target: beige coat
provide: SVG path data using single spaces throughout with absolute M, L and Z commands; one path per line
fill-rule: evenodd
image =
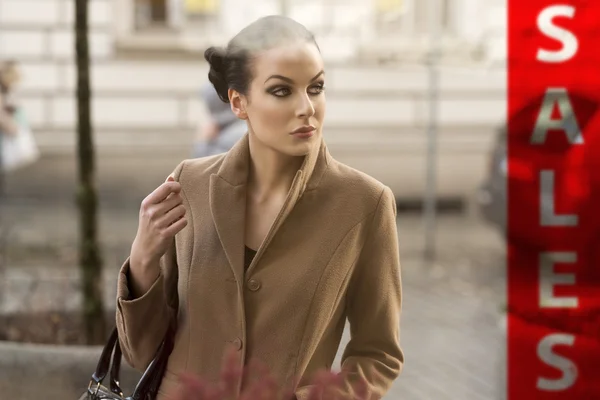
M 297 399 L 305 399 L 308 393 L 307 380 L 315 371 L 332 368 L 346 321 L 350 322 L 352 339 L 344 351 L 342 368 L 367 380 L 372 399 L 382 398 L 401 371 L 404 359 L 399 342 L 399 329 L 401 305 L 401 286 L 395 200 L 390 189 L 374 179 L 332 159 L 323 140 L 307 157 L 296 175 L 282 210 L 248 270 L 244 273 L 244 233 L 245 195 L 249 161 L 249 146 L 247 134 L 226 154 L 181 162 L 172 175 L 181 183 L 189 224 L 176 236 L 174 247 L 163 259 L 162 274 L 145 296 L 130 301 L 127 279 L 128 261 L 124 264 L 119 275 L 116 319 L 124 355 L 128 363 L 140 370 L 148 365 L 165 333 L 170 305 L 177 310 L 179 324 L 175 344 L 158 398 L 163 400 L 176 383 L 176 374 L 186 371 L 214 378 L 220 369 L 223 357 L 231 345 L 239 351 L 243 362 L 256 359 L 266 364 L 284 386 L 300 378 L 296 393 Z M 178 298 L 170 289 L 178 278 Z

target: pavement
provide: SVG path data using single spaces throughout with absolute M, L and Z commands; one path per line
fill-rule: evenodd
M 439 246 L 438 261 L 432 265 L 423 265 L 417 257 L 411 257 L 410 249 L 405 251 L 403 269 L 404 308 L 401 324 L 401 341 L 406 354 L 405 369 L 395 384 L 387 399 L 415 400 L 420 399 L 450 400 L 503 399 L 505 386 L 503 374 L 505 362 L 504 331 L 500 310 L 505 299 L 505 280 L 504 251 L 500 237 L 477 221 L 468 222 L 452 218 L 443 218 L 438 229 Z M 405 231 L 401 230 L 401 240 L 409 235 L 416 241 L 424 236 L 419 229 Z
M 429 263 L 423 262 L 422 251 L 425 236 L 421 216 L 413 214 L 399 214 L 398 223 L 402 265 L 404 302 L 401 326 L 401 340 L 406 356 L 404 371 L 385 399 L 413 400 L 422 399 L 442 400 L 501 399 L 503 390 L 504 341 L 500 310 L 505 298 L 505 253 L 503 240 L 498 233 L 475 216 L 443 215 L 438 218 L 436 230 L 436 260 Z M 6 313 L 29 309 L 42 310 L 49 307 L 77 309 L 79 305 L 76 247 L 78 229 L 76 209 L 70 200 L 53 201 L 51 206 L 29 198 L 8 195 L 2 210 L 3 226 L 9 230 L 0 311 Z M 138 198 L 131 198 L 120 202 L 100 200 L 99 232 L 104 254 L 106 298 L 107 306 L 114 305 L 114 297 L 116 272 L 127 253 L 137 227 Z M 342 345 L 349 339 L 346 330 Z

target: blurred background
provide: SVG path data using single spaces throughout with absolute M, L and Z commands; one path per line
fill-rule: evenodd
M 205 47 L 224 44 L 244 26 L 263 15 L 284 13 L 314 31 L 326 62 L 327 108 L 325 135 L 332 156 L 390 185 L 396 196 L 404 285 L 402 339 L 407 363 L 388 399 L 498 399 L 503 397 L 503 319 L 505 259 L 504 228 L 504 128 L 506 116 L 506 0 L 490 0 L 89 0 L 89 27 L 92 128 L 96 161 L 95 187 L 98 195 L 98 240 L 102 261 L 102 298 L 109 328 L 113 326 L 117 272 L 130 250 L 141 200 L 164 180 L 181 159 L 198 156 L 198 143 L 205 139 L 214 114 L 204 93 L 209 68 L 202 58 Z M 14 399 L 35 398 L 38 388 L 24 382 L 35 375 L 37 382 L 60 379 L 61 385 L 52 384 L 56 396 L 72 396 L 86 388 L 100 348 L 85 346 L 80 317 L 83 301 L 78 245 L 81 232 L 76 200 L 78 188 L 78 162 L 75 30 L 75 0 L 0 0 L 0 62 L 14 59 L 21 77 L 8 96 L 23 112 L 36 149 L 30 161 L 17 168 L 3 170 L 0 197 L 1 248 L 0 281 L 0 393 L 10 393 Z

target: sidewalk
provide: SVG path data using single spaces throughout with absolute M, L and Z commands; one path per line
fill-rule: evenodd
M 411 400 L 423 399 L 442 400 L 500 399 L 501 367 L 504 353 L 498 313 L 504 297 L 504 255 L 503 242 L 497 233 L 477 220 L 453 216 L 441 216 L 438 221 L 437 234 L 438 259 L 434 265 L 424 265 L 420 258 L 424 235 L 420 216 L 399 214 L 398 222 L 403 276 L 403 308 L 401 339 L 406 358 L 405 369 L 386 399 Z M 21 202 L 12 202 L 7 205 L 4 215 L 9 215 L 12 223 L 11 250 L 5 284 L 7 289 L 0 309 L 13 312 L 21 307 L 35 307 L 39 310 L 49 306 L 76 309 L 79 305 L 76 259 L 77 218 L 75 208 L 67 204 L 55 207 L 50 211 Z M 104 247 L 106 298 L 107 306 L 114 307 L 115 280 L 117 271 L 127 253 L 137 227 L 137 205 L 126 204 L 122 209 L 101 209 L 100 234 Z M 22 293 L 34 287 L 37 292 L 29 304 L 23 301 Z M 349 339 L 347 330 L 341 348 Z
M 502 332 L 498 325 L 500 317 L 499 310 L 505 298 L 505 259 L 503 242 L 497 233 L 480 222 L 451 217 L 442 217 L 439 221 L 437 233 L 438 259 L 434 266 L 426 266 L 419 260 L 423 234 L 419 219 L 405 218 L 399 217 L 401 250 L 404 257 L 403 268 L 403 295 L 404 301 L 401 336 L 406 358 L 405 368 L 387 399 L 410 400 L 456 400 L 501 400 L 504 384 L 502 375 L 505 353 Z
M 484 227 L 477 224 L 462 224 L 458 221 L 447 220 L 441 223 L 446 226 L 440 228 L 440 255 L 439 264 L 432 268 L 422 266 L 416 258 L 408 258 L 404 264 L 404 304 L 401 339 L 406 355 L 405 369 L 387 399 L 410 400 L 426 399 L 439 400 L 497 400 L 502 399 L 504 354 L 503 337 L 499 325 L 499 309 L 504 298 L 504 257 L 501 242 Z M 416 233 L 410 233 L 416 236 L 423 236 Z

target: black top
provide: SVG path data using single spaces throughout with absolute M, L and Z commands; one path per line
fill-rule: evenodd
M 252 249 L 247 246 L 245 246 L 245 254 L 244 258 L 245 270 L 247 270 L 251 263 L 257 252 L 257 251 Z

